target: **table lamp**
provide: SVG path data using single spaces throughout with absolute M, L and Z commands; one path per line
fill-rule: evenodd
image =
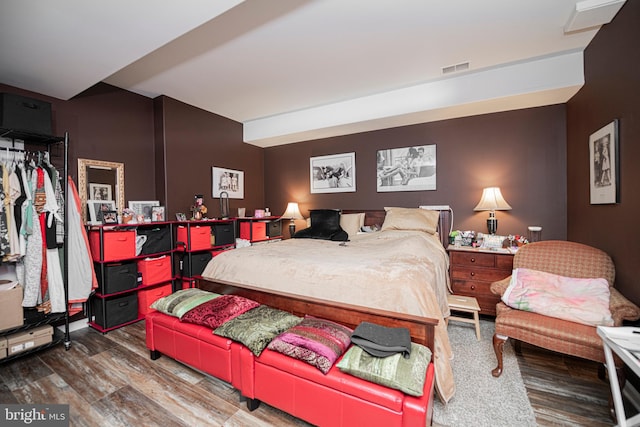
M 293 202 L 289 202 L 285 211 L 282 215 L 282 218 L 286 218 L 290 219 L 289 227 L 289 231 L 291 238 L 295 234 L 295 220 L 304 219 L 299 209 L 298 203 Z
M 495 234 L 498 226 L 498 221 L 495 215 L 495 210 L 511 210 L 512 208 L 503 197 L 499 187 L 490 187 L 488 188 L 484 188 L 481 199 L 477 206 L 474 209 L 474 211 L 490 211 L 487 221 L 487 226 L 489 234 Z

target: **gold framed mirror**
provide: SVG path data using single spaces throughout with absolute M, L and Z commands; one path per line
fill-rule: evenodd
M 94 160 L 78 158 L 78 192 L 80 197 L 81 205 L 82 219 L 86 224 L 88 221 L 88 211 L 87 204 L 88 200 L 114 200 L 116 205 L 116 210 L 120 214 L 125 207 L 124 186 L 124 163 Z

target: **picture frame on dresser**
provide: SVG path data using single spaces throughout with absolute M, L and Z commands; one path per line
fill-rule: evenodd
M 165 207 L 163 206 L 153 206 L 152 209 L 152 222 L 158 222 L 165 221 Z
M 118 212 L 114 210 L 110 210 L 108 211 L 102 211 L 102 223 L 103 225 L 116 224 L 118 223 L 117 213 Z
M 101 225 L 103 222 L 103 212 L 116 211 L 116 205 L 114 200 L 88 200 L 87 203 L 89 213 L 90 223 L 92 225 Z
M 616 119 L 589 136 L 590 199 L 590 204 L 614 204 L 620 202 L 619 185 L 619 157 L 618 152 L 619 140 L 619 121 Z
M 157 201 L 128 201 L 128 208 L 134 211 L 136 216 L 142 215 L 144 220 L 151 221 L 152 217 L 152 208 L 160 206 L 160 202 L 156 200 Z

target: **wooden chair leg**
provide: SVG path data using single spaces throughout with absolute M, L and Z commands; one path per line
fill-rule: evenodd
M 493 377 L 499 377 L 503 370 L 503 355 L 504 345 L 508 338 L 509 337 L 502 336 L 494 333 L 493 340 L 493 345 L 498 364 L 496 368 L 492 372 Z

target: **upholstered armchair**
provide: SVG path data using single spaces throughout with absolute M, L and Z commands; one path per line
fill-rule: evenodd
M 503 368 L 503 349 L 508 337 L 550 350 L 598 362 L 605 362 L 602 342 L 596 331 L 596 327 L 512 308 L 501 302 L 496 305 L 495 333 L 493 343 L 498 365 L 491 373 L 496 377 L 501 375 Z M 610 309 L 615 326 L 621 326 L 624 320 L 632 321 L 640 318 L 640 309 L 624 297 L 613 287 L 615 276 L 615 267 L 610 257 L 601 250 L 579 243 L 563 241 L 542 241 L 522 246 L 514 257 L 513 268 L 526 268 L 574 278 L 603 278 L 608 281 L 610 294 Z M 491 284 L 491 292 L 502 297 L 510 282 L 509 278 Z

